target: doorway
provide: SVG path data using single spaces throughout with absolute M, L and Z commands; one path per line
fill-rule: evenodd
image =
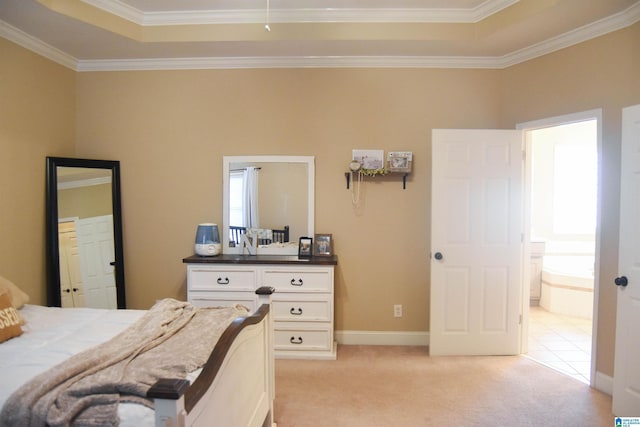
M 527 233 L 530 288 L 528 304 L 524 303 L 528 323 L 523 340 L 527 340 L 524 353 L 535 360 L 585 383 L 591 384 L 594 365 L 591 355 L 595 352 L 593 341 L 596 309 L 598 242 L 597 230 L 598 206 L 598 173 L 600 122 L 598 110 L 573 115 L 554 118 L 524 125 L 527 156 L 526 174 L 528 210 L 525 228 Z

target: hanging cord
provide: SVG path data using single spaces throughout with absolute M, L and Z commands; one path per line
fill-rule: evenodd
M 357 206 L 359 204 L 360 196 L 360 190 L 362 179 L 362 174 L 360 171 L 354 172 L 352 170 L 351 175 L 351 180 L 352 184 L 351 189 L 352 203 Z M 354 178 L 354 173 L 357 174 L 358 180 L 357 178 L 357 182 Z
M 270 0 L 266 0 L 266 18 L 265 29 L 268 33 L 269 32 L 271 31 L 270 26 Z

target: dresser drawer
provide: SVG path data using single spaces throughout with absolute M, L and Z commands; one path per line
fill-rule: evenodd
M 275 298 L 275 293 L 272 302 L 272 310 L 274 321 L 331 321 L 332 317 L 332 303 L 327 299 L 313 299 L 293 298 L 284 300 Z
M 286 271 L 269 270 L 264 272 L 263 279 L 263 286 L 271 286 L 275 288 L 276 292 L 332 292 L 333 288 L 333 282 L 332 271 L 329 270 L 301 271 L 290 270 Z
M 195 307 L 227 307 L 239 304 L 248 308 L 251 313 L 256 312 L 258 305 L 258 299 L 255 293 L 245 292 L 223 292 L 217 293 L 197 291 L 195 292 L 191 292 L 189 296 L 189 300 Z
M 255 270 L 249 270 L 217 268 L 203 268 L 193 267 L 188 269 L 188 286 L 190 291 L 223 291 L 227 290 L 234 291 L 242 290 L 251 291 L 255 290 L 256 278 L 256 274 Z
M 332 335 L 329 329 L 319 329 L 309 330 L 302 328 L 280 329 L 276 323 L 274 334 L 274 346 L 275 350 L 289 350 L 293 351 L 297 350 L 301 351 L 314 350 L 331 350 L 332 346 Z

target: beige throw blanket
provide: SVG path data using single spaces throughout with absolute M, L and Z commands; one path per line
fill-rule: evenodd
M 236 316 L 248 315 L 247 309 L 239 306 L 217 309 L 196 308 L 190 304 L 170 299 L 166 299 L 159 302 L 134 324 L 111 340 L 75 356 L 34 378 L 19 389 L 7 400 L 0 414 L 0 426 L 67 426 L 71 425 L 94 426 L 114 426 L 119 424 L 117 408 L 119 402 L 136 402 L 152 407 L 152 401 L 146 397 L 147 390 L 160 378 L 185 378 L 187 374 L 203 366 L 221 334 Z

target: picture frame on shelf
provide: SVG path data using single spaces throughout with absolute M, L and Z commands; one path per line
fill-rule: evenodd
M 362 169 L 369 170 L 379 170 L 384 168 L 384 150 L 371 150 L 353 149 L 352 152 L 352 160 L 361 163 Z
M 299 239 L 298 258 L 308 258 L 312 257 L 313 253 L 313 238 L 309 237 L 300 237 Z
M 391 172 L 399 172 L 410 173 L 412 168 L 412 152 L 389 152 L 387 156 L 387 170 Z
M 315 234 L 314 239 L 314 256 L 333 256 L 333 241 L 332 234 Z

